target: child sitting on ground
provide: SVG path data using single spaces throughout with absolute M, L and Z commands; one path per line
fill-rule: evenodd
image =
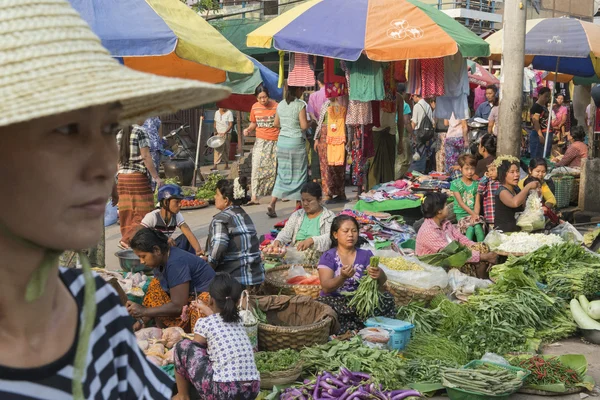
M 497 167 L 492 163 L 487 166 L 487 171 L 484 177 L 479 182 L 478 189 L 478 193 L 481 199 L 483 207 L 483 214 L 485 222 L 487 223 L 490 229 L 493 229 L 495 217 L 495 194 L 501 184 L 497 181 L 498 175 Z
M 258 396 L 260 389 L 260 375 L 255 364 L 252 346 L 241 320 L 237 306 L 242 293 L 242 285 L 227 273 L 218 273 L 209 286 L 210 299 L 207 305 L 198 299 L 193 306 L 208 317 L 197 320 L 194 330 L 194 342 L 186 339 L 175 345 L 174 360 L 178 393 L 174 400 L 190 400 L 189 385 L 192 382 L 201 399 L 237 400 L 253 400 Z
M 158 201 L 161 207 L 147 214 L 140 223 L 143 227 L 157 230 L 167 236 L 169 241 L 169 245 L 189 252 L 198 256 L 204 255 L 197 239 L 185 221 L 180 212 L 181 206 L 181 201 L 184 197 L 180 186 L 173 184 L 168 184 L 158 188 Z M 178 227 L 183 233 L 173 241 L 172 236 Z
M 478 192 L 478 182 L 473 180 L 477 159 L 472 155 L 464 154 L 459 157 L 458 162 L 461 169 L 461 178 L 453 180 L 449 189 L 453 194 L 455 199 L 454 210 L 460 231 L 471 241 L 482 242 L 485 237 L 483 226 L 483 221 L 480 216 L 480 196 Z

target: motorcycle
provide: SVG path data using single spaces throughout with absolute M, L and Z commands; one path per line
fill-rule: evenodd
M 469 131 L 468 132 L 468 145 L 469 153 L 478 157 L 479 153 L 479 145 L 483 136 L 488 133 L 488 128 L 489 122 L 481 118 L 474 118 L 468 122 Z

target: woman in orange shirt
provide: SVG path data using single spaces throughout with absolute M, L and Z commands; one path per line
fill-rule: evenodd
M 252 165 L 251 185 L 252 195 L 251 201 L 246 205 L 255 205 L 259 204 L 258 196 L 270 196 L 274 186 L 277 172 L 277 141 L 279 134 L 279 128 L 274 127 L 275 116 L 278 104 L 277 102 L 271 99 L 267 88 L 261 85 L 254 91 L 258 101 L 253 106 L 251 110 L 250 117 L 251 122 L 248 128 L 244 130 L 244 136 L 248 136 L 251 132 L 256 131 L 256 141 L 253 148 Z

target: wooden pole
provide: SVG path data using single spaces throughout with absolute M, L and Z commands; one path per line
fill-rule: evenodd
M 242 115 L 241 111 L 237 111 L 237 133 L 238 139 L 237 154 L 243 154 L 243 146 L 244 142 L 242 128 L 242 120 L 241 122 Z
M 520 156 L 522 113 L 522 102 L 525 46 L 527 2 L 523 0 L 505 0 L 503 23 L 503 38 L 502 61 L 501 90 L 499 114 L 498 154 Z

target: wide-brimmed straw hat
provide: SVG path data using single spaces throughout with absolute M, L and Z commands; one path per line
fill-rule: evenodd
M 66 0 L 0 0 L 0 127 L 93 106 L 119 102 L 123 108 L 120 119 L 122 124 L 132 123 L 146 117 L 168 113 L 223 99 L 231 92 L 227 88 L 195 81 L 161 77 L 131 70 L 113 59 L 87 24 Z

